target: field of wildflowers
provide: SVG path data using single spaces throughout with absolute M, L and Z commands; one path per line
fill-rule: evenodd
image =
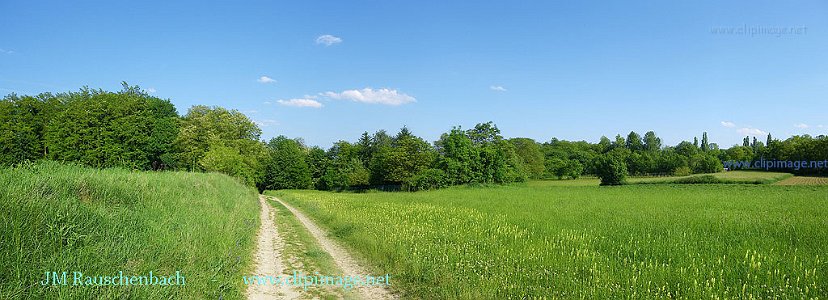
M 336 193 L 313 191 L 268 191 L 306 212 L 382 272 L 395 275 L 394 288 L 409 297 L 474 298 L 488 297 L 507 298 L 766 298 L 770 297 L 821 298 L 828 296 L 827 264 L 828 242 L 828 187 L 791 187 L 760 185 L 638 185 L 618 187 L 528 186 L 462 187 L 419 193 Z

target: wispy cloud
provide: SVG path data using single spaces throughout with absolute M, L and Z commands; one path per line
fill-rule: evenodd
M 7 49 L 0 48 L 0 53 L 5 54 L 13 54 L 16 52 L 12 50 L 7 50 Z
M 499 86 L 493 85 L 489 87 L 491 91 L 504 92 L 508 90 L 501 86 Z
M 146 92 L 152 94 L 156 93 L 157 92 L 155 88 L 150 87 L 150 88 L 147 89 Z
M 755 128 L 746 127 L 744 128 L 737 129 L 737 132 L 743 135 L 755 135 L 753 136 L 760 135 L 766 135 L 767 133 L 768 132 Z
M 794 124 L 794 127 L 801 129 L 806 129 L 810 127 L 809 125 L 802 123 L 797 123 L 799 124 Z
M 275 120 L 268 119 L 260 120 L 253 119 L 252 121 L 258 125 L 260 127 L 268 127 L 272 125 L 278 125 L 279 123 Z
M 299 98 L 297 99 L 281 100 L 277 100 L 277 104 L 278 103 L 285 106 L 299 107 L 322 108 L 323 104 L 313 99 L 305 98 Z
M 267 105 L 271 105 L 273 103 L 270 101 L 265 101 L 261 104 Z
M 271 83 L 276 83 L 276 80 L 273 79 L 267 76 L 261 76 L 261 77 L 257 79 L 257 82 L 266 84 Z
M 398 92 L 396 89 L 390 89 L 384 88 L 375 90 L 371 88 L 365 88 L 361 90 L 346 90 L 340 93 L 332 92 L 325 92 L 320 95 L 333 99 L 341 99 L 364 103 L 391 105 L 395 106 L 409 103 L 416 102 L 415 98 L 406 94 Z
M 720 124 L 725 127 L 730 128 L 732 128 L 736 126 L 736 124 L 732 122 L 728 121 L 721 121 Z
M 322 44 L 326 46 L 330 46 L 332 45 L 341 43 L 343 41 L 341 38 L 331 35 L 325 34 L 327 35 L 322 35 L 316 38 L 316 44 Z

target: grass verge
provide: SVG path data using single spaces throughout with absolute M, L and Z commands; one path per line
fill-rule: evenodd
M 42 162 L 18 168 L 0 170 L 0 270 L 0 299 L 49 299 L 56 298 L 79 299 L 100 298 L 155 299 L 159 298 L 202 299 L 208 298 L 242 299 L 245 288 L 241 280 L 242 274 L 250 271 L 259 211 L 256 191 L 225 175 L 176 172 L 136 172 L 118 169 L 99 170 L 50 162 Z M 77 271 L 89 276 L 114 276 L 121 272 L 126 276 L 145 276 L 151 271 L 156 275 L 174 275 L 178 270 L 185 279 L 183 286 L 131 285 L 109 285 L 97 286 L 75 285 L 73 273 Z M 41 284 L 46 272 L 69 272 L 67 285 Z

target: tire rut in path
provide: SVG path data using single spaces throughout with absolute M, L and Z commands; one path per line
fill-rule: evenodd
M 256 264 L 255 275 L 263 276 L 267 275 L 274 276 L 278 276 L 283 275 L 284 270 L 284 266 L 282 262 L 283 251 L 285 244 L 277 229 L 273 220 L 274 216 L 265 197 L 260 195 L 259 200 L 261 207 L 261 212 L 260 216 L 261 226 L 259 230 L 255 260 Z M 298 292 L 283 284 L 272 284 L 268 283 L 261 285 L 255 283 L 248 285 L 247 294 L 247 299 L 294 299 L 300 296 Z
M 325 231 L 320 228 L 312 221 L 301 212 L 277 198 L 268 196 L 278 202 L 290 211 L 303 225 L 319 243 L 322 249 L 326 251 L 333 259 L 335 263 L 344 273 L 343 275 L 364 275 L 368 274 L 365 268 L 359 265 L 355 259 L 344 249 L 337 244 L 326 235 Z M 364 299 L 374 300 L 375 299 L 399 299 L 388 290 L 381 286 L 361 286 L 355 288 Z

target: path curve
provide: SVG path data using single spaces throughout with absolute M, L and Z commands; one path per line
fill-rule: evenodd
M 277 198 L 269 196 L 289 210 L 304 226 L 319 243 L 323 250 L 330 254 L 337 266 L 343 271 L 345 275 L 368 275 L 366 269 L 359 265 L 355 259 L 343 248 L 329 238 L 325 232 L 301 212 Z M 364 299 L 374 300 L 375 299 L 398 299 L 388 290 L 382 286 L 362 286 L 355 288 Z

